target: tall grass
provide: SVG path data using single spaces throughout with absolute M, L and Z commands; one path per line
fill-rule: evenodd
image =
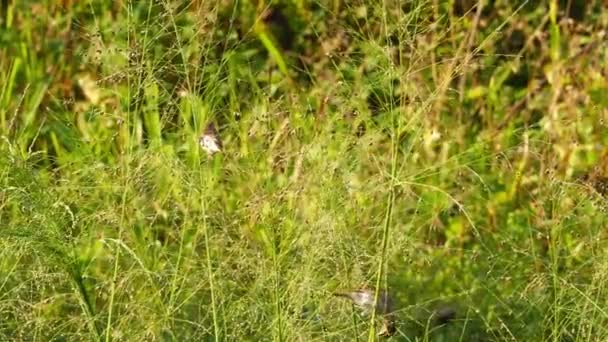
M 608 336 L 606 307 L 605 188 L 607 103 L 603 96 L 608 87 L 603 46 L 608 21 L 601 1 L 533 2 L 435 0 L 364 2 L 210 1 L 45 1 L 0 3 L 0 314 L 0 340 L 168 340 L 279 340 L 378 340 L 379 312 L 366 313 L 330 295 L 337 290 L 365 287 L 392 293 L 397 303 L 398 330 L 391 340 L 418 341 L 602 341 Z M 210 121 L 217 125 L 224 147 L 220 154 L 208 157 L 197 141 Z M 457 312 L 447 323 L 441 321 L 441 312 Z

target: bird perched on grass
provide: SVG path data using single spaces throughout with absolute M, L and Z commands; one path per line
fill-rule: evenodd
M 384 291 L 380 291 L 378 294 L 378 301 L 375 303 L 375 291 L 370 289 L 363 289 L 359 290 L 333 293 L 334 296 L 348 298 L 357 306 L 361 308 L 368 313 L 372 313 L 375 306 L 376 314 L 383 317 L 383 325 L 378 335 L 387 337 L 393 335 L 396 331 L 394 315 L 393 316 L 394 306 L 394 302 L 388 292 Z
M 358 290 L 342 292 L 342 291 L 333 293 L 334 296 L 341 297 L 349 298 L 353 303 L 368 312 L 372 312 L 374 308 L 375 291 L 370 289 L 361 289 L 363 290 Z M 376 306 L 376 312 L 379 314 L 387 314 L 393 311 L 393 302 L 391 297 L 384 291 L 380 291 L 378 295 L 378 302 Z
M 221 152 L 222 148 L 222 143 L 215 125 L 212 121 L 207 126 L 204 133 L 200 136 L 199 140 L 199 144 L 208 154 L 212 156 L 216 153 Z

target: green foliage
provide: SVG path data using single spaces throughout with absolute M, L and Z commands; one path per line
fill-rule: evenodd
M 410 341 L 600 341 L 608 338 L 606 232 L 608 85 L 605 44 L 608 18 L 602 1 L 474 1 L 470 0 L 352 1 L 53 1 L 0 1 L 0 340 L 204 341 L 209 340 L 377 340 L 379 314 L 365 315 L 331 295 L 334 291 L 357 287 L 391 290 L 397 302 L 397 333 L 388 339 Z M 210 122 L 217 124 L 224 150 L 210 157 L 198 144 Z M 440 313 L 455 310 L 455 318 L 440 325 Z

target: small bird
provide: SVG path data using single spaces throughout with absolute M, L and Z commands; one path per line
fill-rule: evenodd
M 378 295 L 378 302 L 374 305 L 375 291 L 370 289 L 359 290 L 344 292 L 336 292 L 332 294 L 335 296 L 348 298 L 356 305 L 362 308 L 365 312 L 370 313 L 375 309 L 377 314 L 384 317 L 382 327 L 378 335 L 380 336 L 387 337 L 392 336 L 396 332 L 395 319 L 393 314 L 394 308 L 394 302 L 390 295 L 385 291 L 380 291 Z
M 382 327 L 379 333 L 378 332 L 378 336 L 387 337 L 393 336 L 395 334 L 396 330 L 395 320 L 391 317 L 389 318 L 384 318 L 383 320 Z
M 335 296 L 349 298 L 356 305 L 362 308 L 366 311 L 371 313 L 375 305 L 376 307 L 376 313 L 383 315 L 390 314 L 393 310 L 393 301 L 389 294 L 385 291 L 381 291 L 378 295 L 378 304 L 374 305 L 375 294 L 374 290 L 367 289 L 358 290 L 345 292 L 337 292 L 333 294 Z
M 222 143 L 215 125 L 212 121 L 207 126 L 203 135 L 199 139 L 199 144 L 208 154 L 212 156 L 216 153 L 221 152 L 222 148 Z

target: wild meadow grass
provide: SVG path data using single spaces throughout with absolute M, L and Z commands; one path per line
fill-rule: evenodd
M 606 46 L 608 19 L 605 1 L 410 0 L 406 1 L 175 1 L 9 1 L 0 1 L 0 341 L 359 341 L 604 341 L 608 339 L 608 250 L 606 225 L 608 184 L 608 71 Z M 361 288 L 373 289 L 376 296 L 388 289 L 396 301 L 397 332 L 391 337 L 377 337 L 381 313 L 365 314 L 333 292 Z M 217 125 L 224 150 L 210 157 L 198 144 L 209 123 Z

